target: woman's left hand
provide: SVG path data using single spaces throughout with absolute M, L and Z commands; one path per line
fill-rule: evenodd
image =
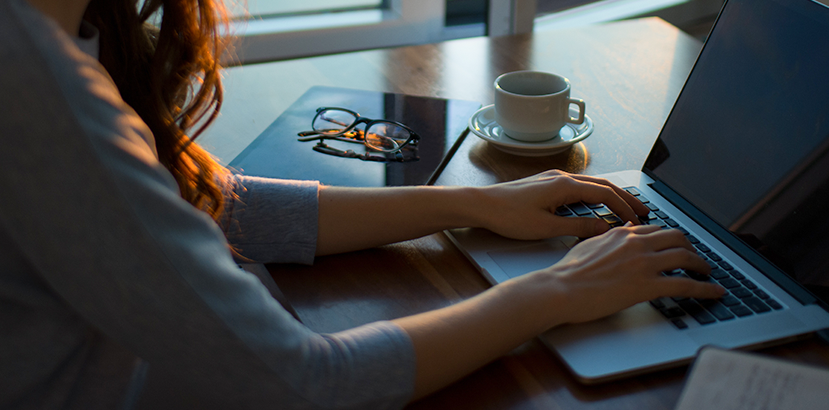
M 551 170 L 526 178 L 481 188 L 483 199 L 477 208 L 479 212 L 480 226 L 507 237 L 518 239 L 540 239 L 566 235 L 589 237 L 606 232 L 610 227 L 604 220 L 594 218 L 572 217 L 562 217 L 555 214 L 556 209 L 562 205 L 578 202 L 604 204 L 624 221 L 639 224 L 637 215 L 647 215 L 649 210 L 632 195 L 604 179 L 582 175 L 569 174 L 558 170 Z

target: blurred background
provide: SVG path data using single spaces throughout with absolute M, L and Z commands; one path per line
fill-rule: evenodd
M 364 49 L 426 43 L 478 36 L 499 36 L 539 30 L 552 30 L 648 16 L 660 17 L 700 40 L 704 40 L 724 0 L 307 0 L 300 2 L 289 0 L 249 0 L 231 7 L 235 18 L 234 34 L 240 38 L 239 62 L 244 63 L 278 60 Z

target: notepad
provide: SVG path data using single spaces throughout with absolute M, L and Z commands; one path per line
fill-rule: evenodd
M 710 348 L 704 348 L 695 360 L 688 379 L 675 410 L 754 410 L 758 409 L 781 410 L 816 410 L 829 408 L 829 369 L 814 367 L 765 356 L 759 354 Z

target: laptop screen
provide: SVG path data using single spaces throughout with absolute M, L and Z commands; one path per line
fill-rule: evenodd
M 645 165 L 646 170 L 762 254 L 770 261 L 802 283 L 829 286 L 829 150 L 829 8 L 812 0 L 728 0 Z

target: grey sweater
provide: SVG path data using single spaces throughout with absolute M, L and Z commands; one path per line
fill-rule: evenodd
M 229 206 L 231 225 L 223 228 L 182 199 L 170 173 L 157 162 L 153 135 L 123 99 L 96 57 L 97 38 L 83 40 L 69 36 L 22 0 L 0 0 L 0 271 L 0 408 L 131 408 L 140 395 L 144 370 L 164 369 L 183 395 L 199 396 L 198 403 L 223 408 L 394 408 L 403 406 L 412 393 L 415 368 L 413 346 L 403 330 L 385 321 L 334 334 L 316 334 L 295 320 L 269 294 L 260 281 L 235 265 L 227 241 L 247 258 L 263 262 L 312 263 L 316 242 L 318 183 L 235 177 L 238 201 Z

